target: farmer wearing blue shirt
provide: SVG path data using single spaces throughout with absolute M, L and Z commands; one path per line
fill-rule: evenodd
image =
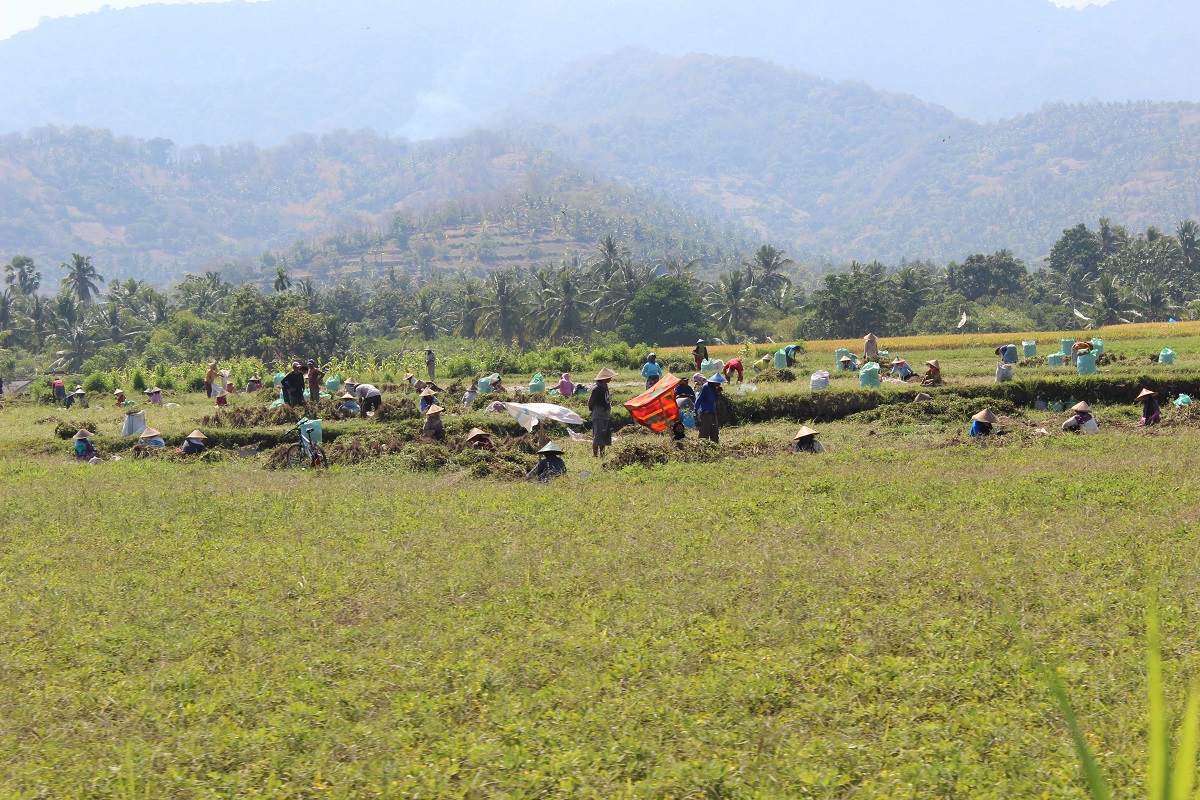
M 971 437 L 975 437 L 991 435 L 993 431 L 993 426 L 999 422 L 998 418 L 988 409 L 985 409 L 972 417 L 972 423 L 969 434 Z
M 707 379 L 698 391 L 695 406 L 697 412 L 699 433 L 700 438 L 709 439 L 715 443 L 719 441 L 719 425 L 717 415 L 717 398 L 721 390 L 722 385 L 729 382 L 719 373 Z
M 645 387 L 647 390 L 653 387 L 661 378 L 663 374 L 661 366 L 657 363 L 655 353 L 649 353 L 646 358 L 646 362 L 641 370 L 641 374 L 645 380 Z

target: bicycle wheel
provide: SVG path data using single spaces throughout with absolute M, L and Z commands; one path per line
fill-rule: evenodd
M 313 444 L 313 454 L 311 462 L 311 466 L 315 468 L 320 467 L 328 468 L 328 462 L 326 454 L 321 445 Z
M 288 450 L 286 456 L 286 463 L 289 468 L 302 468 L 309 460 L 305 454 L 301 445 L 297 443 L 292 445 Z

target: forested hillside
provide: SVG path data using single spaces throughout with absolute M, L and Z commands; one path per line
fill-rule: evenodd
M 71 252 L 88 253 L 107 278 L 133 277 L 165 284 L 187 272 L 219 267 L 232 279 L 269 281 L 280 259 L 301 277 L 336 281 L 347 271 L 359 277 L 444 266 L 475 271 L 560 259 L 566 253 L 590 250 L 603 235 L 616 234 L 637 257 L 700 256 L 714 270 L 751 244 L 748 236 L 734 227 L 715 224 L 651 195 L 593 178 L 552 153 L 515 145 L 503 137 L 485 133 L 417 145 L 364 132 L 293 137 L 287 144 L 267 149 L 251 145 L 177 148 L 167 139 L 145 141 L 94 130 L 41 128 L 28 134 L 0 137 L 0 253 L 31 255 L 39 264 L 63 262 Z
M 1200 212 L 1200 106 L 1186 103 L 1055 105 L 999 124 L 979 125 L 908 96 L 884 93 L 858 83 L 835 83 L 756 60 L 693 55 L 680 59 L 628 48 L 605 57 L 583 60 L 513 108 L 507 120 L 536 142 L 622 178 L 693 197 L 698 196 L 767 235 L 805 250 L 844 258 L 956 258 L 969 251 L 1008 248 L 1027 260 L 1043 257 L 1063 229 L 1086 219 L 1117 216 L 1136 226 L 1169 225 Z

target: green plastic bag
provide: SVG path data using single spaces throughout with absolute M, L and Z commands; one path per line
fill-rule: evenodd
M 529 384 L 529 389 L 530 393 L 541 393 L 545 392 L 545 383 L 543 375 L 539 372 L 533 376 Z

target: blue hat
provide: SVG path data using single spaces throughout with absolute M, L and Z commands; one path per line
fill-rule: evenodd
M 727 384 L 728 380 L 720 373 L 716 373 L 709 381 L 714 383 L 721 384 Z

